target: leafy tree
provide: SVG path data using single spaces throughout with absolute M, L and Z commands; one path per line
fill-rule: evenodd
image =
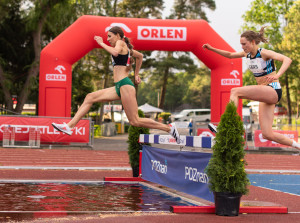
M 286 16 L 288 23 L 284 30 L 284 37 L 282 42 L 279 46 L 280 50 L 281 50 L 288 56 L 293 60 L 293 64 L 290 70 L 292 69 L 292 74 L 296 74 L 299 75 L 300 65 L 300 31 L 299 33 L 300 25 L 300 12 L 299 14 L 300 8 L 300 1 L 296 1 L 295 3 L 290 9 Z M 297 117 L 299 117 L 299 109 L 300 97 L 299 99 L 300 91 L 300 85 L 298 79 L 298 77 L 295 76 L 291 78 L 294 78 L 298 80 L 293 81 L 292 83 L 291 90 L 293 93 L 294 99 L 296 102 L 297 113 Z
M 0 42 L 1 46 L 0 57 L 0 83 L 4 96 L 4 101 L 8 110 L 13 110 L 12 101 L 12 95 L 17 95 L 17 104 L 15 110 L 18 114 L 22 111 L 24 103 L 26 102 L 32 89 L 37 88 L 37 83 L 38 79 L 40 54 L 43 44 L 42 34 L 49 14 L 59 4 L 63 4 L 68 0 L 57 0 L 27 1 L 16 0 L 12 1 L 0 1 L 0 8 L 1 12 L 5 10 L 10 13 L 3 13 L 0 23 L 0 29 L 1 37 Z
M 206 67 L 199 69 L 196 75 L 193 79 L 189 84 L 187 93 L 183 98 L 186 103 L 195 104 L 193 105 L 202 108 L 210 108 L 210 94 L 211 96 L 210 81 L 211 83 L 210 70 Z
M 159 56 L 160 60 L 154 61 L 152 62 L 151 66 L 154 68 L 150 79 L 154 84 L 155 82 L 154 89 L 159 89 L 160 87 L 160 97 L 158 107 L 163 109 L 164 107 L 165 100 L 167 89 L 168 81 L 172 79 L 176 79 L 174 76 L 176 71 L 189 71 L 189 73 L 193 73 L 196 72 L 196 68 L 197 68 L 193 61 L 189 56 L 185 54 L 181 55 L 177 58 L 173 57 L 171 52 L 168 52 L 166 58 L 164 59 L 163 60 L 164 56 Z M 165 54 L 161 52 L 159 55 Z
M 251 4 L 251 9 L 247 11 L 243 17 L 246 23 L 242 28 L 244 29 L 259 30 L 261 26 L 268 25 L 266 32 L 266 36 L 270 39 L 270 45 L 265 45 L 264 48 L 269 48 L 280 53 L 285 53 L 280 50 L 279 47 L 283 39 L 283 34 L 282 29 L 286 26 L 288 22 L 285 16 L 289 11 L 295 2 L 294 0 L 254 0 Z M 286 98 L 288 110 L 289 117 L 289 121 L 291 124 L 291 115 L 292 113 L 289 88 L 290 80 L 290 76 L 294 76 L 296 74 L 292 74 L 290 69 L 284 74 L 284 81 L 280 82 L 285 85 L 286 91 Z M 275 65 L 279 65 L 277 61 Z
M 161 18 L 163 5 L 163 0 L 151 0 L 153 1 L 145 0 L 134 1 L 130 0 L 123 0 L 118 4 L 118 8 L 120 9 L 118 16 L 122 17 L 141 18 Z
M 189 70 L 191 73 L 196 71 L 196 67 L 193 61 L 189 55 L 189 53 L 183 53 L 185 54 L 180 53 L 175 57 L 173 52 L 168 52 L 166 58 L 160 57 L 158 61 L 153 63 L 156 69 L 153 75 L 158 75 L 160 78 L 160 82 L 159 82 L 161 90 L 159 108 L 164 109 L 165 97 L 167 90 L 168 81 L 174 74 L 174 69 L 182 71 L 183 70 Z M 203 19 L 207 20 L 206 14 L 203 9 L 205 8 L 209 8 L 213 10 L 215 9 L 215 4 L 214 0 L 192 0 L 186 1 L 180 0 L 176 0 L 173 7 L 172 12 L 169 18 L 172 19 Z
M 208 21 L 208 19 L 204 10 L 203 9 L 207 8 L 211 10 L 215 10 L 216 9 L 216 5 L 214 0 L 187 0 L 189 1 L 183 0 L 175 0 L 174 7 L 171 14 L 170 18 L 185 19 L 203 19 L 207 21 Z

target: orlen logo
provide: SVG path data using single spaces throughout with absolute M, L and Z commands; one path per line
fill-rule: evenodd
M 138 26 L 138 34 L 137 39 L 142 40 L 157 40 L 176 41 L 186 41 L 187 36 L 187 32 L 186 27 L 168 27 L 148 26 Z
M 240 73 L 236 70 L 234 70 L 229 74 L 232 75 L 236 78 L 237 78 L 237 77 L 239 74 Z
M 235 85 L 240 86 L 240 79 L 237 79 L 239 74 L 240 73 L 236 70 L 234 70 L 230 72 L 230 76 L 231 74 L 234 78 L 235 79 L 230 78 L 226 79 L 221 79 L 221 85 Z
M 54 70 L 59 72 L 59 74 L 55 73 L 57 74 L 46 74 L 46 81 L 66 81 L 66 74 L 63 74 L 63 71 L 67 70 L 66 69 L 64 66 L 60 65 L 58 65 L 58 66 L 54 68 Z
M 108 32 L 112 27 L 117 26 L 123 29 L 125 32 L 130 33 L 132 32 L 130 28 L 126 25 L 122 23 L 111 23 L 110 26 L 109 26 L 105 28 L 105 32 Z
M 61 74 L 64 73 L 62 72 L 66 70 L 64 66 L 60 65 L 59 65 L 55 68 L 53 69 L 56 70 Z
M 155 160 L 151 160 L 152 166 L 152 170 L 156 170 L 155 171 L 163 174 L 167 174 L 167 162 L 165 159 L 165 165 L 160 163 L 160 161 Z

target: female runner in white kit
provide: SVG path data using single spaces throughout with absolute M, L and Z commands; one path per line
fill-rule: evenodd
M 112 87 L 96 91 L 87 95 L 83 103 L 73 118 L 69 123 L 58 124 L 52 123 L 53 127 L 58 130 L 69 135 L 72 135 L 72 130 L 80 120 L 90 109 L 93 103 L 100 102 L 105 102 L 119 100 L 121 99 L 127 118 L 132 126 L 150 128 L 163 130 L 173 136 L 178 144 L 180 143 L 180 138 L 175 123 L 168 125 L 160 123 L 148 118 L 140 118 L 138 115 L 138 107 L 136 97 L 136 91 L 134 85 L 128 77 L 132 64 L 132 57 L 136 57 L 135 79 L 135 83 L 138 84 L 142 81 L 139 76 L 139 71 L 142 64 L 143 55 L 139 51 L 134 50 L 128 38 L 124 36 L 123 30 L 120 27 L 116 26 L 110 29 L 107 34 L 107 40 L 111 46 L 104 43 L 102 37 L 96 35 L 94 38 L 101 47 L 112 55 L 113 71 L 115 87 Z
M 279 81 L 279 77 L 288 69 L 292 61 L 289 57 L 273 51 L 261 48 L 257 45 L 261 42 L 267 42 L 267 40 L 264 36 L 264 27 L 262 27 L 260 31 L 261 32 L 247 31 L 241 35 L 240 42 L 244 51 L 240 52 L 230 52 L 215 48 L 208 44 L 204 44 L 202 48 L 210 50 L 218 54 L 228 58 L 239 58 L 246 57 L 248 67 L 253 73 L 257 82 L 257 85 L 246 86 L 240 87 L 232 88 L 230 96 L 230 100 L 234 102 L 237 107 L 238 105 L 239 99 L 248 99 L 261 102 L 259 104 L 259 122 L 262 132 L 263 138 L 285 145 L 291 146 L 300 150 L 300 144 L 288 138 L 283 135 L 272 130 L 272 126 L 274 115 L 275 104 L 281 99 L 282 91 Z M 282 65 L 276 74 L 274 60 L 281 61 Z M 217 132 L 217 127 L 210 122 L 209 127 L 212 132 Z

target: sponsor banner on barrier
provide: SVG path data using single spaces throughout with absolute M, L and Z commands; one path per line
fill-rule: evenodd
M 63 118 L 59 118 L 37 117 L 27 117 L 5 116 L 0 116 L 0 141 L 2 141 L 4 128 L 7 124 L 15 127 L 15 141 L 27 141 L 29 138 L 29 128 L 32 126 L 37 126 L 40 130 L 41 136 L 41 142 L 67 142 L 65 143 L 71 142 L 88 143 L 90 136 L 90 121 L 87 119 L 80 120 L 79 122 L 73 130 L 73 134 L 70 136 L 56 130 L 52 127 L 52 122 L 58 123 L 62 123 L 64 122 L 68 123 L 71 119 Z
M 139 138 L 139 142 L 142 143 L 153 143 L 158 144 L 179 145 L 183 146 L 194 147 L 211 148 L 214 144 L 214 137 L 186 136 L 181 135 L 180 138 L 180 144 L 177 144 L 176 140 L 171 136 L 169 135 L 165 135 L 145 134 L 140 134 Z
M 142 162 L 142 178 L 148 181 L 160 184 L 177 190 L 183 192 L 199 197 L 212 202 L 214 201 L 213 193 L 209 191 L 208 185 L 209 181 L 207 174 L 204 171 L 211 157 L 210 153 L 191 152 L 167 150 L 162 149 L 143 145 Z
M 273 141 L 269 141 L 269 140 L 263 138 L 261 130 L 256 130 L 254 134 L 255 140 L 255 147 L 288 147 L 290 146 L 283 145 Z M 274 132 L 277 132 L 284 135 L 285 136 L 293 140 L 298 141 L 298 132 L 296 131 L 290 131 L 274 130 Z

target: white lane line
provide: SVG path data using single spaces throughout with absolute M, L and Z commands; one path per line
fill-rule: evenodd
M 9 179 L 0 179 L 0 184 L 3 183 L 88 183 L 103 183 L 107 181 L 100 180 L 102 181 L 97 180 L 93 181 L 89 180 L 85 181 L 87 180 L 34 180 L 30 179 L 26 180 L 21 180 L 15 179 L 17 180 Z
M 170 211 L 0 211 L 0 213 L 170 213 Z
M 0 170 L 3 169 L 15 169 L 20 170 L 18 169 L 27 170 L 127 170 L 125 171 L 133 169 L 130 167 L 66 167 L 60 166 L 62 167 L 48 166 L 0 166 Z
M 250 173 L 255 172 L 266 173 L 264 172 L 271 173 L 300 173 L 300 170 L 276 170 L 260 169 L 246 169 L 246 172 Z
M 291 195 L 300 196 L 299 194 L 297 194 L 286 192 L 279 190 L 273 189 L 266 187 L 256 185 L 252 184 L 252 186 L 260 187 L 261 188 L 270 190 L 278 192 L 280 192 Z
M 271 184 L 278 185 L 282 185 L 295 186 L 300 186 L 300 184 L 294 184 L 280 183 L 268 183 Z

